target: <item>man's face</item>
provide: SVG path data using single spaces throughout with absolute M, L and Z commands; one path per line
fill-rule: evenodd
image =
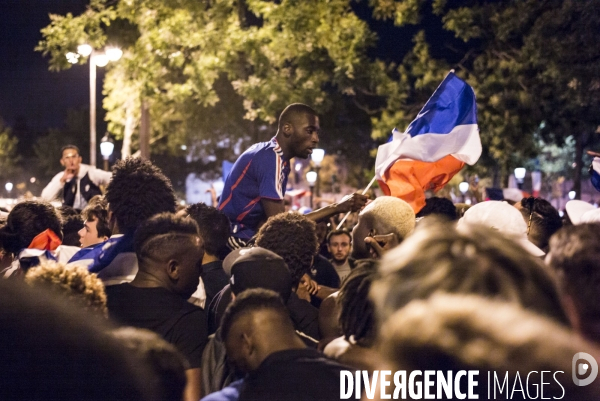
M 291 136 L 290 141 L 292 153 L 292 157 L 297 157 L 305 159 L 309 158 L 312 153 L 312 150 L 318 146 L 320 129 L 319 118 L 316 116 L 308 114 L 302 114 L 297 116 L 291 122 L 286 124 L 291 131 Z
M 335 262 L 341 264 L 345 263 L 349 255 L 350 251 L 350 237 L 344 233 L 339 235 L 335 235 L 330 237 L 328 245 L 328 249 L 332 256 Z
M 187 299 L 195 292 L 199 284 L 202 265 L 202 260 L 204 253 L 202 240 L 198 237 L 195 236 L 190 239 L 191 243 L 189 249 L 182 253 L 179 259 L 179 277 L 177 281 L 177 292 Z
M 78 172 L 80 164 L 82 160 L 81 156 L 78 153 L 76 149 L 67 148 L 63 151 L 61 160 L 60 161 L 62 166 L 66 169 L 71 170 L 74 172 Z
M 98 221 L 96 219 L 92 220 L 87 220 L 84 222 L 84 226 L 78 233 L 80 237 L 80 242 L 82 247 L 87 247 L 96 244 L 100 243 L 106 240 L 106 237 L 98 237 L 97 224 Z
M 358 218 L 358 223 L 354 228 L 352 232 L 352 257 L 358 259 L 371 258 L 366 244 L 364 240 L 371 232 L 372 228 L 372 224 L 371 219 L 368 215 L 362 214 Z

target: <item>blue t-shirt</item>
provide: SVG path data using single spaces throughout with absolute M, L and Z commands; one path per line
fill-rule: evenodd
M 264 198 L 276 200 L 283 200 L 290 170 L 290 161 L 284 159 L 282 150 L 275 138 L 268 142 L 263 142 L 255 144 L 243 153 L 234 164 L 230 173 L 226 179 L 218 207 L 230 219 L 232 226 L 232 235 L 245 241 L 249 240 L 256 232 L 260 223 L 267 219 L 260 200 Z

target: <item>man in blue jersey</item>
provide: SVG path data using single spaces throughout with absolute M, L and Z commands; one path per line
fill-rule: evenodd
M 270 141 L 254 144 L 239 157 L 226 180 L 223 192 L 218 207 L 230 219 L 232 226 L 232 234 L 228 246 L 233 249 L 244 246 L 255 235 L 259 228 L 269 217 L 285 211 L 284 198 L 290 167 L 290 160 L 295 157 L 308 158 L 319 143 L 320 124 L 317 113 L 307 105 L 297 103 L 287 106 L 279 117 L 277 134 Z M 367 197 L 360 194 L 354 194 L 344 198 L 340 203 L 333 204 L 308 214 L 307 217 L 316 221 L 338 213 L 360 210 L 366 203 Z

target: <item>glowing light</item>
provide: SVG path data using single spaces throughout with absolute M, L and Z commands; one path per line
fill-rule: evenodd
M 519 168 L 515 168 L 514 173 L 516 179 L 520 181 L 522 181 L 525 177 L 526 173 L 526 169 L 523 167 L 517 167 Z
M 105 52 L 107 56 L 110 61 L 115 61 L 119 60 L 122 56 L 123 52 L 120 48 L 116 47 L 107 47 L 105 51 Z
M 93 49 L 91 45 L 87 44 L 82 44 L 77 47 L 77 53 L 78 53 L 82 56 L 86 57 L 90 55 L 92 53 Z
M 107 65 L 109 61 L 109 59 L 107 55 L 103 53 L 98 53 L 100 54 L 95 54 L 92 61 L 93 61 L 95 65 L 99 67 L 103 67 Z
M 315 183 L 317 179 L 317 173 L 314 171 L 310 171 L 306 173 L 306 179 L 310 186 L 313 186 Z
M 325 150 L 317 148 L 318 149 L 313 149 L 311 156 L 312 161 L 315 163 L 315 166 L 319 167 L 321 163 L 323 160 L 325 154 Z
M 7 192 L 11 192 L 13 188 L 13 184 L 11 182 L 7 182 L 5 185 L 5 188 Z
M 568 196 L 570 200 L 574 200 L 576 196 L 576 191 L 573 190 L 568 193 Z
M 459 185 L 459 189 L 462 194 L 464 195 L 469 189 L 469 183 L 467 182 L 461 182 Z
M 32 183 L 32 184 L 36 182 L 36 178 L 35 177 L 31 177 L 30 179 L 30 183 Z
M 77 63 L 80 56 L 79 54 L 72 52 L 68 52 L 66 55 L 67 61 L 72 64 L 76 64 Z

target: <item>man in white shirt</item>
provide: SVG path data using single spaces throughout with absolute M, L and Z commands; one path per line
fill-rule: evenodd
M 107 185 L 111 178 L 112 173 L 101 170 L 92 166 L 81 163 L 82 159 L 79 153 L 79 149 L 73 145 L 68 145 L 62 148 L 62 157 L 59 162 L 66 169 L 54 176 L 50 183 L 46 186 L 42 192 L 41 197 L 48 201 L 59 199 L 66 205 L 70 206 L 78 210 L 82 210 L 93 196 L 101 194 L 100 185 Z

